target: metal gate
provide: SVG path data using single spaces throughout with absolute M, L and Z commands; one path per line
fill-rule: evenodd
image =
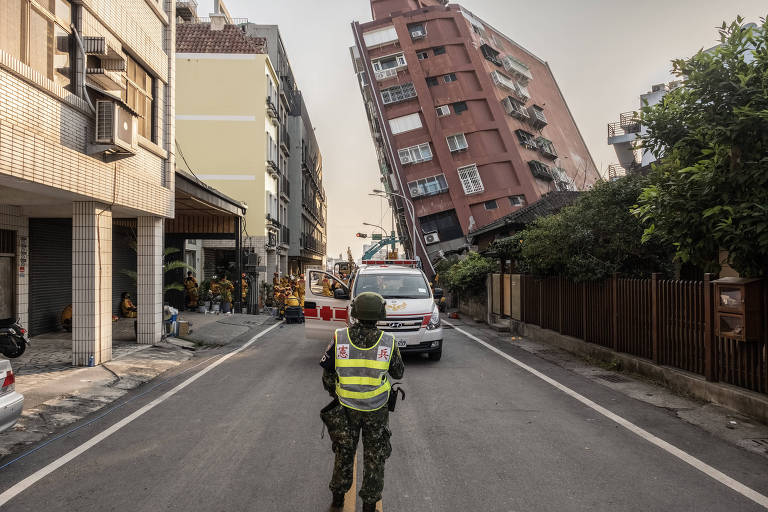
M 29 260 L 29 331 L 33 336 L 59 329 L 59 316 L 62 310 L 72 302 L 72 224 L 71 219 L 29 219 L 29 245 L 30 249 Z

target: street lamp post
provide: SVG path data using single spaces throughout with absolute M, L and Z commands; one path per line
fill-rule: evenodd
M 387 230 L 381 226 L 375 224 L 364 222 L 363 221 L 363 225 L 368 226 L 374 227 L 380 229 L 383 233 L 387 233 Z M 390 239 L 392 240 L 391 244 L 393 253 L 396 249 L 396 247 L 394 235 L 394 231 L 391 232 Z
M 374 189 L 370 195 L 378 195 L 380 198 L 382 194 L 389 196 L 396 196 L 403 199 L 409 207 L 413 228 L 412 245 L 413 245 L 414 257 L 416 256 L 416 229 L 415 208 L 411 200 L 404 195 L 392 192 L 388 192 L 378 189 Z M 425 256 L 430 269 L 435 270 L 425 249 Z

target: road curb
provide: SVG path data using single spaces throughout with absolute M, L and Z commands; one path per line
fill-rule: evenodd
M 670 367 L 661 366 L 637 357 L 622 353 L 614 352 L 613 350 L 536 326 L 525 324 L 523 334 L 526 338 L 562 349 L 581 357 L 585 357 L 606 363 L 619 362 L 623 370 L 638 374 L 656 381 L 674 392 L 690 396 L 697 399 L 726 407 L 768 425 L 768 397 L 724 383 L 708 381 L 701 376 Z

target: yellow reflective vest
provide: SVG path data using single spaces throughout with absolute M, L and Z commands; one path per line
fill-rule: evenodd
M 347 328 L 335 330 L 335 368 L 338 378 L 336 393 L 341 404 L 349 408 L 361 411 L 375 411 L 386 405 L 388 401 L 391 385 L 387 374 L 392 356 L 395 349 L 395 336 L 382 332 L 376 344 L 369 348 L 363 348 L 356 346 L 351 340 Z

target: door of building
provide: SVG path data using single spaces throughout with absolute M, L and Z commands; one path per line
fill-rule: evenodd
M 12 318 L 16 314 L 14 301 L 15 297 L 14 274 L 14 259 L 13 255 L 5 254 L 0 254 L 0 319 Z

